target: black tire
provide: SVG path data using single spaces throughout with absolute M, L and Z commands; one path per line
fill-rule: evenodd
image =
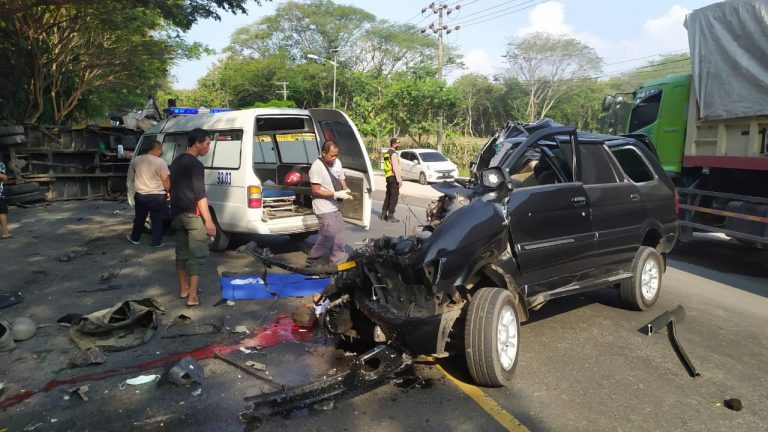
M 466 360 L 470 374 L 476 383 L 482 386 L 499 387 L 510 384 L 512 380 L 519 356 L 519 320 L 514 296 L 508 291 L 501 288 L 482 288 L 475 293 L 469 303 L 465 326 L 465 350 Z M 505 355 L 501 355 L 502 348 L 498 343 L 500 335 L 507 340 L 504 346 Z M 505 329 L 501 328 L 501 321 L 506 322 Z M 509 326 L 513 324 L 514 334 L 510 330 Z
M 41 187 L 39 183 L 35 182 L 31 182 L 29 183 L 25 183 L 7 186 L 3 189 L 6 196 L 12 196 L 26 194 L 36 192 L 42 192 Z
M 423 171 L 419 173 L 418 182 L 423 185 L 425 185 L 428 183 L 427 178 L 424 172 Z
M 229 245 L 230 238 L 229 234 L 223 231 L 219 225 L 216 216 L 211 209 L 211 216 L 214 224 L 216 228 L 216 234 L 213 240 L 209 245 L 209 250 L 214 251 L 222 251 L 227 249 Z
M 45 196 L 42 191 L 38 191 L 25 194 L 16 195 L 7 197 L 8 204 L 28 204 L 37 202 L 45 200 Z
M 9 136 L 0 136 L 0 146 L 8 146 L 19 145 L 24 144 L 28 142 L 26 135 L 11 135 Z
M 311 231 L 309 232 L 296 233 L 288 234 L 288 235 L 291 240 L 297 242 L 302 242 L 304 241 L 312 235 L 317 233 L 317 231 Z
M 25 128 L 22 126 L 17 125 L 13 125 L 11 126 L 0 126 L 0 136 L 19 135 L 24 135 L 25 133 Z
M 622 300 L 628 308 L 641 311 L 645 310 L 653 306 L 656 302 L 660 294 L 664 264 L 663 260 L 659 253 L 653 248 L 645 246 L 641 246 L 638 250 L 632 264 L 631 271 L 633 276 L 629 279 L 624 280 L 620 284 L 619 289 Z

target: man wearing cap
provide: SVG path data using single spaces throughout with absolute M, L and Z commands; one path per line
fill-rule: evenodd
M 381 219 L 391 222 L 400 222 L 395 216 L 395 212 L 399 196 L 399 190 L 402 185 L 401 167 L 398 152 L 400 140 L 396 137 L 390 138 L 390 148 L 385 152 L 383 157 L 384 161 L 384 169 L 386 180 L 386 193 L 381 213 Z

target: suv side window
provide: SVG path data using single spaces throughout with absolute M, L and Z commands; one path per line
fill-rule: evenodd
M 635 183 L 641 183 L 651 181 L 655 179 L 652 169 L 648 165 L 644 158 L 638 151 L 638 150 L 630 146 L 612 149 L 612 153 L 626 175 Z
M 618 180 L 610 161 L 610 157 L 603 145 L 599 144 L 588 144 L 582 143 L 579 147 L 579 159 L 578 163 L 579 179 L 584 185 L 588 185 L 617 183 Z

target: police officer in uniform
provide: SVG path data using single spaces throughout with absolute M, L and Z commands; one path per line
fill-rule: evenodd
M 390 138 L 390 148 L 385 152 L 383 157 L 384 161 L 384 169 L 386 180 L 386 194 L 381 213 L 381 219 L 391 222 L 400 222 L 395 216 L 395 212 L 399 196 L 399 190 L 402 185 L 402 180 L 400 160 L 398 152 L 400 140 L 396 137 Z

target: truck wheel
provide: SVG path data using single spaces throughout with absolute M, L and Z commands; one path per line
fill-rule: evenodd
M 655 249 L 645 246 L 641 246 L 637 252 L 631 268 L 632 277 L 621 282 L 619 291 L 622 299 L 628 308 L 635 310 L 645 310 L 653 306 L 659 297 L 662 279 L 663 269 L 663 261 L 660 255 Z
M 423 172 L 420 172 L 418 180 L 420 184 L 425 185 L 428 183 L 427 180 L 426 174 L 422 171 Z
M 216 227 L 216 234 L 213 240 L 209 245 L 209 249 L 212 251 L 221 251 L 226 250 L 229 244 L 230 238 L 229 234 L 223 231 L 219 225 L 215 215 L 211 210 L 211 216 Z
M 471 375 L 477 384 L 490 387 L 501 387 L 511 383 L 514 371 L 517 364 L 519 351 L 519 321 L 514 298 L 510 292 L 501 288 L 482 288 L 475 293 L 470 301 L 467 314 L 465 328 L 465 352 L 467 364 Z
M 41 188 L 40 184 L 36 182 L 32 182 L 28 183 L 23 183 L 14 185 L 6 186 L 4 190 L 5 195 L 9 197 L 10 196 L 26 194 L 36 192 L 40 192 Z

